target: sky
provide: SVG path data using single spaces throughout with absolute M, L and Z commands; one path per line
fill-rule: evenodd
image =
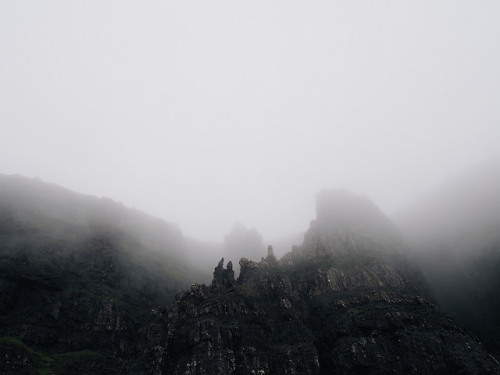
M 321 189 L 344 188 L 371 198 L 387 215 L 395 212 L 464 167 L 499 155 L 500 139 L 500 2 L 496 1 L 218 1 L 115 1 L 44 1 L 0 0 L 0 173 L 35 177 L 82 193 L 108 197 L 179 225 L 184 234 L 203 240 L 221 241 L 235 221 L 257 229 L 266 240 L 306 230 L 314 217 L 315 196 Z

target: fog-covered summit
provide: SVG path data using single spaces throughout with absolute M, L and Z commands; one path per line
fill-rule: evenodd
M 248 259 L 261 251 L 262 239 L 256 230 L 236 225 L 226 238 L 226 248 L 233 256 L 244 255 L 241 259 L 227 259 L 227 267 L 214 248 L 184 237 L 177 227 L 108 199 L 85 196 L 44 182 L 17 176 L 0 176 L 0 357 L 6 359 L 0 366 L 5 374 L 21 374 L 27 368 L 36 372 L 60 375 L 88 373 L 126 375 L 167 373 L 209 375 L 222 373 L 239 374 L 290 372 L 304 374 L 365 372 L 406 374 L 416 369 L 423 374 L 446 373 L 462 367 L 466 373 L 496 373 L 500 365 L 484 350 L 479 342 L 442 314 L 421 293 L 419 274 L 408 262 L 404 246 L 391 222 L 368 198 L 344 190 L 324 190 L 317 195 L 317 217 L 312 220 L 302 242 L 278 260 L 271 245 L 258 262 Z M 214 270 L 212 284 L 188 284 L 203 277 L 202 267 Z M 241 265 L 240 276 L 236 279 L 233 264 Z M 438 353 L 424 362 L 421 353 Z
M 312 241 L 317 243 L 313 246 L 318 249 L 332 249 L 340 255 L 345 256 L 359 256 L 363 254 L 371 256 L 378 252 L 400 251 L 403 245 L 396 228 L 387 216 L 368 198 L 343 189 L 323 190 L 316 196 L 316 216 L 305 235 L 304 243 L 312 246 Z
M 4 215 L 9 214 L 13 219 L 22 221 L 32 226 L 60 225 L 65 226 L 81 226 L 89 230 L 96 229 L 100 230 L 123 231 L 134 234 L 138 239 L 156 247 L 167 247 L 167 243 L 172 243 L 168 251 L 177 252 L 178 257 L 182 255 L 182 232 L 176 224 L 170 223 L 133 208 L 128 208 L 124 204 L 107 197 L 98 197 L 82 194 L 54 184 L 45 182 L 39 179 L 29 178 L 19 175 L 0 175 L 0 207 Z
M 331 190 L 323 190 L 318 193 L 316 197 L 316 220 L 323 225 L 327 226 L 331 229 L 340 231 L 350 229 L 368 235 L 382 235 L 389 232 L 393 233 L 395 228 L 386 215 L 367 197 L 363 195 L 358 195 L 350 191 L 343 189 L 333 189 Z

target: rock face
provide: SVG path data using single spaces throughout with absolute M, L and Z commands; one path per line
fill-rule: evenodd
M 214 277 L 212 282 L 212 286 L 218 286 L 231 287 L 235 285 L 236 283 L 234 276 L 233 266 L 231 261 L 227 264 L 227 268 L 225 270 L 223 267 L 224 262 L 224 258 L 222 258 L 213 273 Z
M 379 243 L 359 232 L 346 234 L 345 229 L 321 217 L 311 225 L 302 245 L 277 262 L 271 249 L 259 263 L 244 258 L 240 260 L 241 272 L 236 283 L 226 281 L 222 260 L 215 270 L 212 286 L 195 285 L 172 305 L 168 314 L 168 334 L 162 346 L 165 354 L 157 372 L 172 374 L 386 374 L 430 374 L 443 373 L 466 374 L 497 374 L 500 370 L 500 366 L 496 360 L 485 352 L 478 340 L 462 329 L 449 317 L 441 313 L 429 302 L 422 297 L 412 282 L 412 270 L 393 249 L 386 249 Z M 398 238 L 385 238 L 386 243 L 398 243 Z M 389 226 L 386 233 L 393 233 Z
M 196 274 L 185 264 L 181 253 L 184 249 L 180 231 L 173 226 L 115 202 L 86 196 L 55 186 L 17 176 L 0 176 L 0 374 L 42 373 L 47 374 L 110 374 L 119 373 L 121 365 L 136 352 L 136 341 L 140 346 L 144 329 L 157 319 L 151 312 L 159 306 L 168 306 L 179 289 L 187 289 Z
M 188 292 L 173 294 L 187 275 L 154 252 L 137 253 L 144 241 L 117 227 L 88 230 L 71 221 L 60 231 L 62 223 L 49 220 L 35 225 L 26 212 L 22 221 L 17 210 L 0 212 L 0 373 L 61 375 L 82 374 L 162 375 L 263 374 L 431 374 L 442 373 L 465 374 L 499 374 L 500 364 L 485 352 L 479 341 L 428 302 L 416 286 L 420 283 L 419 274 L 409 265 L 401 251 L 404 246 L 389 222 L 371 203 L 345 192 L 323 192 L 318 201 L 318 216 L 304 236 L 304 243 L 277 261 L 271 246 L 259 262 L 243 258 L 239 259 L 240 275 L 235 279 L 232 261 L 224 267 L 224 257 L 215 268 L 210 286 L 193 284 Z M 355 215 L 337 199 L 346 200 L 355 208 Z
M 172 318 L 169 325 L 171 338 L 167 342 L 169 356 L 166 373 L 179 374 L 249 374 L 253 373 L 272 374 L 277 373 L 318 374 L 319 364 L 311 333 L 300 317 L 300 304 L 296 306 L 290 300 L 293 296 L 293 287 L 286 276 L 280 277 L 279 264 L 269 255 L 265 260 L 257 263 L 244 259 L 240 260 L 241 272 L 237 285 L 226 286 L 214 282 L 211 287 L 195 286 L 172 306 Z

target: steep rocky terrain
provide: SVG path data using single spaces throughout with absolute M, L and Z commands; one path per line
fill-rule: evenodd
M 317 216 L 306 233 L 302 244 L 278 260 L 269 246 L 267 256 L 258 262 L 243 258 L 238 261 L 242 272 L 236 280 L 232 261 L 220 260 L 213 273 L 211 285 L 193 284 L 188 291 L 174 294 L 174 289 L 184 289 L 187 279 L 196 276 L 196 271 L 187 268 L 175 246 L 183 246 L 182 236 L 156 240 L 166 248 L 147 246 L 147 236 L 141 237 L 139 229 L 127 230 L 120 222 L 123 212 L 112 220 L 93 225 L 94 220 L 70 219 L 63 220 L 42 210 L 36 216 L 27 203 L 25 212 L 11 199 L 3 199 L 0 252 L 0 309 L 0 374 L 92 374 L 156 375 L 163 374 L 418 374 L 500 374 L 500 364 L 485 351 L 477 339 L 422 297 L 423 278 L 407 261 L 406 248 L 394 226 L 368 199 L 343 191 L 324 191 L 318 197 Z
M 26 373 L 28 367 L 35 373 L 46 373 L 50 367 L 60 374 L 90 372 L 102 373 L 104 367 L 108 373 L 117 372 L 123 360 L 134 353 L 133 343 L 142 327 L 149 325 L 152 309 L 170 304 L 178 290 L 187 289 L 192 281 L 206 279 L 199 271 L 188 266 L 185 258 L 186 244 L 180 231 L 176 227 L 110 200 L 84 196 L 56 186 L 18 176 L 0 176 L 0 359 L 0 373 Z M 84 370 L 89 358 L 93 358 L 93 370 Z M 66 369 L 66 365 L 75 367 L 74 371 Z
M 415 263 L 420 267 L 428 283 L 433 297 L 442 309 L 457 318 L 460 323 L 479 336 L 487 348 L 500 359 L 500 258 L 500 160 L 492 160 L 477 165 L 450 178 L 441 186 L 424 197 L 416 204 L 394 218 L 406 239 L 416 251 L 413 255 Z
M 443 373 L 466 374 L 497 374 L 500 370 L 498 362 L 485 352 L 478 340 L 462 329 L 449 317 L 441 313 L 430 303 L 420 296 L 419 292 L 410 281 L 418 277 L 397 250 L 397 243 L 401 244 L 388 220 L 372 205 L 365 200 L 345 192 L 324 192 L 318 201 L 318 219 L 312 223 L 302 246 L 297 247 L 278 263 L 270 247 L 267 257 L 257 263 L 244 258 L 240 260 L 241 274 L 235 281 L 232 263 L 223 268 L 223 259 L 216 268 L 212 286 L 195 285 L 174 303 L 168 313 L 168 332 L 157 373 L 186 374 L 388 374 L 430 374 Z M 339 212 L 330 212 L 330 208 L 337 205 L 338 200 L 352 200 L 360 211 L 347 218 Z M 374 220 L 379 242 L 359 229 L 366 226 Z

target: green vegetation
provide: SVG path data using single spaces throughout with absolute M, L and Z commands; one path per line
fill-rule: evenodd
M 102 374 L 117 374 L 119 370 L 112 362 L 102 354 L 89 350 L 85 350 L 74 352 L 61 353 L 50 356 L 31 348 L 15 337 L 6 336 L 0 338 L 0 346 L 8 350 L 14 350 L 18 352 L 24 353 L 28 361 L 30 368 L 34 369 L 38 375 L 80 375 L 101 373 Z M 23 374 L 22 370 L 19 374 Z
M 89 350 L 82 350 L 82 351 L 63 353 L 54 355 L 51 369 L 55 375 L 65 375 L 76 374 L 80 375 L 100 373 L 105 374 L 113 374 L 118 373 L 118 369 L 112 365 L 110 361 L 106 357 L 99 353 Z
M 258 292 L 255 288 L 251 288 L 241 285 L 243 286 L 238 286 L 237 289 L 242 295 L 247 296 L 251 296 L 256 297 L 260 294 Z
M 350 314 L 351 315 L 357 315 L 361 314 L 361 311 L 357 309 L 353 308 L 348 308 L 350 309 L 347 309 L 346 313 Z
M 44 354 L 31 348 L 26 345 L 20 340 L 14 337 L 2 337 L 0 340 L 0 347 L 11 348 L 23 351 L 25 353 L 38 375 L 50 375 L 50 367 L 52 359 Z

